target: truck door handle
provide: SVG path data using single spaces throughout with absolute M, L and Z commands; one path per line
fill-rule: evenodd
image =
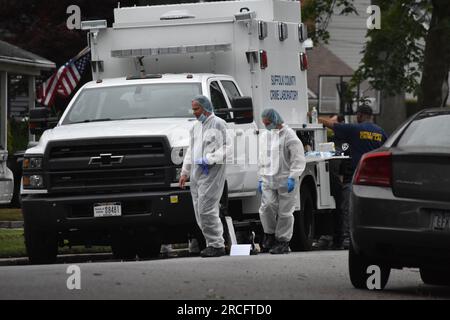
M 236 130 L 236 136 L 242 136 L 243 134 L 243 130 Z

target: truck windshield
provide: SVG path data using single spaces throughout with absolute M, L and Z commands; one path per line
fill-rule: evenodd
M 191 110 L 191 102 L 194 96 L 201 93 L 201 83 L 162 83 L 157 84 L 144 84 L 98 88 L 86 89 L 82 91 L 61 124 L 67 124 L 100 121 L 152 118 L 181 117 L 193 117 Z

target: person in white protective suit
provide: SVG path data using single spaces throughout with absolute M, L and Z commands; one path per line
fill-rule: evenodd
M 305 169 L 306 163 L 303 145 L 293 130 L 286 125 L 278 112 L 273 109 L 265 109 L 262 113 L 262 121 L 268 130 L 263 132 L 260 139 L 259 174 L 259 180 L 258 189 L 261 194 L 261 205 L 259 211 L 261 222 L 265 233 L 262 246 L 262 251 L 274 254 L 290 253 L 289 243 L 293 235 L 294 219 L 293 213 L 295 209 L 296 198 L 299 194 L 299 177 Z
M 198 121 L 195 123 L 190 132 L 190 143 L 185 156 L 179 183 L 180 187 L 184 189 L 186 181 L 190 179 L 190 188 L 192 197 L 196 220 L 205 238 L 207 247 L 199 253 L 203 257 L 218 257 L 226 254 L 223 235 L 223 226 L 219 216 L 219 202 L 224 189 L 226 161 L 227 153 L 230 147 L 226 131 L 226 122 L 220 118 L 214 115 L 212 105 L 210 101 L 207 97 L 199 95 L 195 97 L 192 102 L 192 110 Z

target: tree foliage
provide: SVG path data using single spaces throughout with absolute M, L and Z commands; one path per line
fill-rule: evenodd
M 379 0 L 374 2 L 380 6 L 382 14 L 382 26 L 380 30 L 372 30 L 368 32 L 368 37 L 361 66 L 357 71 L 353 80 L 357 82 L 363 79 L 369 79 L 375 89 L 382 90 L 390 95 L 406 92 L 412 93 L 419 98 L 419 107 L 442 107 L 446 101 L 445 87 L 450 69 L 450 2 L 446 0 L 405 0 L 401 1 Z
M 380 0 L 376 2 L 381 8 L 381 29 L 368 30 L 368 40 L 365 47 L 361 66 L 356 73 L 354 79 L 358 81 L 365 79 L 371 79 L 371 84 L 375 89 L 382 90 L 391 95 L 404 92 L 417 93 L 419 88 L 420 72 L 422 70 L 425 44 L 423 40 L 427 33 L 427 20 L 431 12 L 431 6 L 429 1 L 408 0 L 404 1 Z
M 0 39 L 11 43 L 48 59 L 54 62 L 59 66 L 65 63 L 87 45 L 86 40 L 85 32 L 78 30 L 69 30 L 66 25 L 67 20 L 69 16 L 66 11 L 69 6 L 74 4 L 79 6 L 81 10 L 81 20 L 102 19 L 106 19 L 111 26 L 113 18 L 113 9 L 118 5 L 116 0 L 89 1 L 85 0 L 49 0 L 45 1 L 31 0 L 0 0 Z M 136 4 L 138 1 L 121 0 L 123 6 Z
M 354 6 L 354 0 L 307 0 L 302 2 L 302 20 L 307 23 L 311 39 L 315 42 L 322 42 L 327 43 L 330 36 L 327 30 L 331 17 L 336 12 L 341 15 L 357 14 L 356 8 Z

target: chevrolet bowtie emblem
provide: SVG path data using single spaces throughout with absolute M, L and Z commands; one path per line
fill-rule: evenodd
M 100 167 L 111 166 L 114 164 L 118 164 L 122 163 L 124 156 L 112 156 L 112 154 L 100 154 L 100 156 L 96 157 L 91 157 L 89 163 L 89 165 L 99 165 Z

